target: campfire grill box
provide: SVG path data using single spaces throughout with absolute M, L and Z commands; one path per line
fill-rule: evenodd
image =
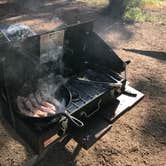
M 3 116 L 34 151 L 38 153 L 42 152 L 47 147 L 57 140 L 55 136 L 57 133 L 60 137 L 67 135 L 71 138 L 73 138 L 86 149 L 90 147 L 95 142 L 106 132 L 111 128 L 111 123 L 127 109 L 140 100 L 143 96 L 143 94 L 126 85 L 126 81 L 120 74 L 126 70 L 126 63 L 121 60 L 116 54 L 93 30 L 93 22 L 87 22 L 71 26 L 64 27 L 49 33 L 29 37 L 21 41 L 5 42 L 0 43 L 0 50 L 4 53 L 0 55 L 2 60 L 0 64 L 1 72 L 0 83 L 1 81 L 1 103 Z M 53 62 L 42 62 L 42 65 L 46 65 L 50 67 L 46 72 L 52 72 L 52 68 L 49 66 L 54 66 L 53 70 L 55 74 L 60 74 L 69 80 L 65 86 L 72 92 L 77 90 L 79 95 L 79 100 L 73 100 L 67 108 L 70 114 L 80 119 L 85 123 L 85 127 L 81 129 L 72 125 L 68 120 L 62 117 L 58 122 L 42 123 L 37 122 L 31 123 L 19 117 L 15 112 L 14 102 L 13 102 L 22 86 L 23 82 L 28 81 L 31 79 L 36 79 L 38 75 L 32 77 L 34 68 L 31 60 L 35 59 L 35 63 L 41 63 L 43 51 L 47 57 L 47 51 L 53 48 L 56 51 L 56 48 L 62 48 L 63 57 L 57 59 Z M 115 81 L 110 79 L 104 74 L 108 74 L 114 77 L 123 84 L 123 88 L 119 92 L 113 88 L 107 87 L 97 84 L 88 84 L 77 80 L 76 76 L 90 73 L 94 76 L 96 72 L 101 74 L 98 79 L 101 81 L 108 81 L 113 82 Z M 124 108 L 118 106 L 123 104 L 120 102 L 125 99 L 121 92 L 126 87 L 132 92 L 137 94 L 137 97 L 125 97 L 127 102 L 130 99 L 132 104 L 124 105 Z M 51 46 L 47 48 L 46 45 L 50 45 L 50 40 L 51 36 L 58 47 Z M 108 106 L 112 106 L 110 110 L 107 110 Z M 89 140 L 89 135 L 93 140 L 94 141 Z M 59 65 L 63 63 L 63 67 Z

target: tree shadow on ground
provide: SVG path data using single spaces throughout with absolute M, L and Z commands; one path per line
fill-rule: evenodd
M 54 165 L 62 166 L 66 165 L 71 166 L 75 166 L 76 164 L 76 160 L 75 160 L 77 155 L 78 155 L 81 149 L 82 148 L 78 145 L 76 145 L 74 150 L 72 151 L 74 152 L 70 152 L 65 146 L 60 143 L 57 143 L 57 144 L 53 146 L 51 150 L 45 155 L 43 159 L 36 163 L 35 166 L 56 166 Z
M 166 61 L 166 52 L 151 51 L 140 50 L 136 49 L 123 49 L 123 50 L 131 52 L 140 54 L 146 56 L 154 58 L 159 60 L 163 60 Z
M 0 15 L 1 23 L 2 24 L 6 24 L 4 23 L 10 24 L 22 21 L 26 21 L 28 20 L 30 21 L 38 18 L 44 21 L 48 22 L 54 22 L 54 18 L 57 17 L 62 20 L 65 24 L 74 24 L 72 23 L 82 22 L 94 19 L 96 15 L 95 11 L 93 10 L 84 3 L 79 2 L 59 1 L 55 0 L 51 1 L 52 2 L 46 0 L 42 2 L 34 3 L 34 1 L 30 0 L 26 2 L 28 3 L 20 3 L 14 2 L 16 3 L 10 3 L 0 4 L 0 9 L 4 15 Z M 12 19 L 11 18 L 11 17 L 16 17 Z
M 18 5 L 12 2 L 5 2 L 7 3 L 3 3 L 1 4 L 0 2 L 0 17 L 1 19 L 0 20 L 3 19 L 10 17 L 16 16 L 21 14 L 25 13 L 25 11 L 20 9 Z
M 146 142 L 147 138 L 147 137 L 152 136 L 157 143 L 161 144 L 161 146 L 166 145 L 166 111 L 165 113 L 166 108 L 165 105 L 166 91 L 165 87 L 161 81 L 160 83 L 160 80 L 156 78 L 153 78 L 151 81 L 147 80 L 148 81 L 142 80 L 140 80 L 134 84 L 134 86 L 135 88 L 140 90 L 144 93 L 146 98 L 150 99 L 150 103 L 151 101 L 149 108 L 147 108 L 147 112 L 145 115 L 143 124 L 141 124 L 141 131 L 145 140 L 145 141 L 142 142 Z

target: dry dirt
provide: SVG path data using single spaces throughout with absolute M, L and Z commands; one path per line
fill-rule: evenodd
M 59 166 L 64 165 L 89 166 L 109 165 L 116 166 L 165 166 L 166 162 L 166 103 L 165 105 L 166 97 L 166 44 L 166 26 L 157 24 L 147 23 L 141 23 L 127 24 L 117 21 L 112 21 L 109 16 L 100 16 L 97 20 L 95 27 L 96 31 L 111 45 L 119 56 L 124 60 L 130 59 L 132 62 L 128 67 L 128 72 L 127 77 L 132 86 L 144 93 L 145 95 L 144 99 L 128 112 L 124 114 L 121 118 L 114 123 L 113 128 L 92 147 L 87 151 L 80 148 L 74 141 L 70 141 L 65 148 L 58 144 L 51 150 L 42 161 L 35 166 Z M 5 166 L 16 166 L 21 165 L 32 156 L 29 149 L 28 152 L 20 142 L 18 140 L 11 137 L 12 134 L 5 129 L 3 121 L 0 124 L 0 165 Z M 1 21 L 1 25 L 8 21 L 4 13 Z M 34 21 L 31 19 L 34 15 L 26 20 Z M 13 17 L 8 13 L 10 16 L 9 21 Z M 24 23 L 25 19 L 22 20 Z

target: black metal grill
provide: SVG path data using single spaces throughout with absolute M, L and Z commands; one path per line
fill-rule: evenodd
M 70 74 L 64 72 L 60 69 L 61 65 L 55 65 L 61 61 L 51 62 L 53 67 L 51 70 L 56 75 L 60 74 L 64 77 L 67 77 L 68 81 L 65 85 L 72 95 L 72 100 L 66 109 L 72 115 L 82 120 L 86 124 L 89 118 L 105 107 L 111 100 L 119 95 L 115 88 L 94 82 L 104 82 L 115 83 L 115 80 L 107 76 L 110 75 L 114 77 L 119 81 L 123 81 L 119 75 L 125 68 L 125 64 L 96 33 L 92 32 L 92 23 L 86 23 L 63 29 L 64 35 L 64 43 L 60 39 L 59 45 L 63 44 L 63 57 L 64 69 L 67 68 L 70 70 Z M 0 45 L 0 49 L 7 48 L 5 52 L 7 56 L 6 61 L 10 62 L 12 56 L 12 65 L 9 66 L 16 71 L 13 75 L 15 79 L 15 82 L 13 82 L 14 79 L 9 79 L 11 73 L 6 73 L 8 72 L 4 66 L 4 72 L 8 77 L 0 79 L 7 83 L 7 88 L 4 84 L 1 88 L 2 92 L 5 89 L 9 97 L 5 104 L 5 109 L 9 110 L 4 112 L 4 116 L 16 130 L 28 143 L 35 151 L 40 152 L 45 148 L 44 141 L 60 131 L 64 130 L 65 133 L 70 125 L 70 123 L 63 117 L 57 122 L 52 121 L 45 123 L 36 122 L 32 123 L 18 117 L 14 112 L 12 105 L 12 95 L 9 93 L 16 93 L 21 86 L 22 82 L 28 78 L 30 78 L 33 70 L 33 66 L 29 67 L 29 65 L 23 64 L 24 70 L 20 70 L 15 64 L 21 64 L 25 61 L 24 55 L 30 59 L 36 57 L 36 63 L 41 63 L 40 46 L 40 39 L 43 38 L 39 35 L 34 37 L 28 38 L 23 41 L 20 41 L 20 46 L 25 53 L 19 56 L 13 53 L 12 43 Z M 88 82 L 79 80 L 78 77 L 85 77 L 91 81 Z M 47 69 L 50 63 L 44 64 L 42 64 Z M 17 80 L 21 80 L 20 79 L 24 80 L 18 84 Z M 7 62 L 2 65 L 7 66 Z M 123 82 L 123 83 L 125 87 L 125 82 Z M 60 34 L 62 40 L 61 32 Z M 27 71 L 25 75 L 25 71 Z
M 102 86 L 98 85 L 93 85 L 80 82 L 82 81 L 80 81 L 74 80 L 70 81 L 69 85 L 67 85 L 67 86 L 71 92 L 72 95 L 72 91 L 74 91 L 79 94 L 78 99 L 73 101 L 73 99 L 71 103 L 67 108 L 70 113 L 75 112 L 75 111 L 80 109 L 84 106 L 90 102 L 91 102 L 97 98 L 98 97 L 105 93 L 107 90 L 108 92 L 108 88 L 106 88 Z

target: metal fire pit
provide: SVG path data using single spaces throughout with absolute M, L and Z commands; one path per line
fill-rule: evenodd
M 69 139 L 73 138 L 76 141 L 85 149 L 89 148 L 111 128 L 113 122 L 123 114 L 127 110 L 137 103 L 143 96 L 143 94 L 129 86 L 126 77 L 126 69 L 127 63 L 122 61 L 116 54 L 93 30 L 93 22 L 87 22 L 81 24 L 65 27 L 56 31 L 40 35 L 36 35 L 22 40 L 5 42 L 1 40 L 0 50 L 3 50 L 3 55 L 1 52 L 1 103 L 3 107 L 3 116 L 6 121 L 10 123 L 13 128 L 36 153 L 40 153 L 47 149 L 54 143 L 65 136 Z M 52 121 L 45 123 L 36 122 L 32 123 L 21 118 L 16 115 L 13 106 L 14 100 L 17 96 L 24 82 L 30 83 L 30 80 L 35 80 L 40 76 L 49 74 L 51 71 L 56 75 L 61 75 L 67 80 L 64 84 L 72 94 L 72 101 L 66 108 L 69 114 L 78 118 L 86 125 L 81 128 L 76 127 L 70 121 L 63 117 L 57 122 Z M 35 71 L 33 66 L 38 64 L 44 68 L 44 73 Z M 118 82 L 122 87 L 117 87 L 111 86 Z M 88 80 L 81 80 L 78 78 L 86 76 Z M 56 53 L 56 57 L 50 57 L 52 52 Z

